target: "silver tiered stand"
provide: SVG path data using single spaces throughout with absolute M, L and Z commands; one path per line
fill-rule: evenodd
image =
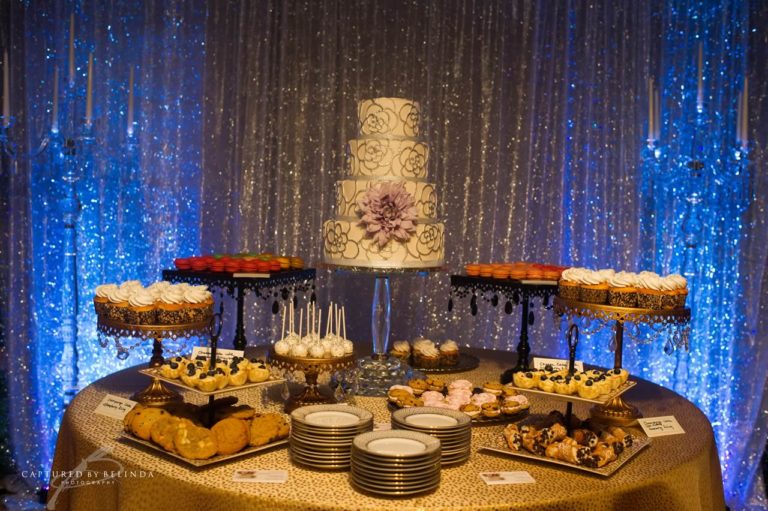
M 390 276 L 427 276 L 431 273 L 444 272 L 444 267 L 422 268 L 372 268 L 326 264 L 322 266 L 342 274 L 373 275 L 375 280 L 371 309 L 371 332 L 373 348 L 372 355 L 363 357 L 358 360 L 355 372 L 356 394 L 367 396 L 385 396 L 390 386 L 402 383 L 413 375 L 413 369 L 396 358 L 389 355 L 388 350 L 391 328 L 391 303 Z

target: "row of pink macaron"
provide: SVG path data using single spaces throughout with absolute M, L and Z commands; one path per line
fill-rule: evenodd
M 638 273 L 622 271 L 617 272 L 612 269 L 593 270 L 579 267 L 574 267 L 566 270 L 562 273 L 561 280 L 586 285 L 596 285 L 605 284 L 613 288 L 629 288 L 652 289 L 664 291 L 682 290 L 687 288 L 687 280 L 679 274 L 672 274 L 665 276 L 649 271 L 642 271 Z

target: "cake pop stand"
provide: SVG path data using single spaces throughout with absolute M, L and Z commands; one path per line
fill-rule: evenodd
M 317 381 L 320 374 L 324 372 L 336 372 L 346 370 L 354 366 L 355 360 L 355 355 L 351 354 L 341 357 L 324 359 L 305 357 L 298 357 L 279 355 L 272 350 L 269 354 L 269 360 L 271 364 L 285 372 L 295 373 L 301 370 L 305 376 L 306 383 L 303 389 L 299 394 L 292 395 L 286 400 L 285 411 L 289 413 L 299 407 L 318 404 L 335 403 L 339 400 L 335 397 L 324 396 L 320 391 Z
M 142 325 L 130 324 L 111 320 L 98 316 L 97 328 L 100 344 L 104 347 L 108 346 L 109 338 L 113 338 L 118 351 L 118 358 L 122 360 L 126 359 L 134 348 L 152 338 L 153 344 L 152 354 L 148 366 L 152 368 L 159 367 L 164 363 L 162 341 L 168 339 L 176 340 L 181 338 L 204 337 L 211 335 L 215 315 L 199 322 L 170 325 Z M 145 405 L 152 406 L 161 406 L 168 403 L 182 400 L 179 393 L 165 386 L 161 380 L 153 378 L 149 386 L 133 395 L 131 399 Z M 127 347 L 120 341 L 128 338 L 139 339 L 136 343 Z M 215 345 L 212 345 L 212 353 L 215 354 Z
M 535 281 L 504 279 L 495 279 L 484 277 L 474 277 L 462 275 L 451 275 L 451 294 L 448 304 L 448 310 L 452 311 L 454 306 L 453 299 L 454 295 L 461 298 L 471 295 L 470 304 L 470 312 L 474 317 L 478 311 L 478 296 L 496 308 L 500 303 L 500 296 L 506 299 L 504 310 L 506 314 L 512 314 L 516 305 L 521 305 L 521 316 L 519 341 L 517 345 L 517 362 L 515 367 L 504 372 L 501 378 L 501 383 L 507 383 L 511 381 L 515 372 L 528 370 L 530 350 L 528 328 L 534 324 L 535 316 L 531 308 L 534 304 L 534 298 L 541 298 L 541 307 L 550 308 L 549 299 L 557 294 L 557 281 Z
M 356 394 L 368 396 L 385 396 L 392 385 L 404 383 L 414 371 L 398 359 L 389 355 L 388 351 L 391 329 L 391 301 L 390 278 L 394 276 L 427 276 L 431 273 L 435 273 L 444 271 L 443 267 L 408 269 L 410 268 L 373 268 L 332 265 L 325 266 L 341 274 L 354 274 L 371 275 L 375 277 L 374 290 L 371 308 L 371 330 L 373 349 L 372 355 L 364 357 L 358 361 L 356 375 Z
M 563 318 L 567 318 L 570 325 L 574 323 L 574 319 L 581 318 L 586 321 L 592 335 L 613 324 L 614 336 L 611 344 L 614 349 L 614 367 L 619 370 L 622 366 L 625 325 L 644 325 L 652 327 L 655 334 L 654 339 L 664 335 L 668 336 L 664 350 L 668 355 L 678 346 L 687 349 L 690 330 L 690 309 L 686 307 L 671 309 L 652 309 L 621 307 L 583 302 L 556 297 L 553 306 L 554 313 Z M 604 404 L 591 408 L 591 416 L 600 422 L 622 426 L 634 424 L 642 415 L 636 407 L 628 403 L 619 395 Z

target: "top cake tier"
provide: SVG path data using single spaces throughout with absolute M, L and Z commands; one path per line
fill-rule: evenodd
M 359 101 L 358 106 L 358 125 L 359 134 L 364 137 L 389 138 L 414 138 L 419 136 L 420 108 L 417 102 L 401 98 L 375 98 Z

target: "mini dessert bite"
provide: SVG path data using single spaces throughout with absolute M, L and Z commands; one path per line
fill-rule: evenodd
M 498 403 L 494 398 L 494 401 L 492 402 L 485 403 L 481 405 L 481 412 L 484 417 L 492 418 L 497 417 L 501 414 L 501 410 Z
M 650 309 L 662 309 L 664 301 L 664 292 L 662 288 L 662 279 L 656 273 L 650 272 L 641 272 L 638 277 L 638 281 L 637 285 L 638 291 L 638 307 Z
M 107 314 L 106 310 L 109 303 L 108 293 L 118 288 L 115 284 L 104 284 L 96 287 L 94 293 L 94 308 L 98 316 L 102 315 L 106 316 Z
M 204 392 L 211 392 L 217 390 L 218 384 L 215 370 L 211 370 L 206 372 L 201 372 L 198 376 L 198 380 L 196 384 L 198 389 Z
M 413 379 L 408 381 L 408 385 L 414 390 L 414 395 L 418 396 L 429 389 L 429 386 L 425 380 L 419 379 Z
M 531 371 L 524 372 L 520 371 L 513 374 L 513 381 L 516 386 L 523 389 L 530 389 L 536 387 L 538 382 L 538 379 L 535 374 Z
M 600 393 L 600 389 L 595 383 L 593 379 L 589 378 L 577 386 L 577 391 L 579 396 L 585 399 L 596 399 Z
M 231 369 L 229 376 L 229 385 L 235 386 L 239 386 L 244 384 L 247 380 L 248 376 L 248 370 L 242 370 L 237 366 L 231 367 L 230 365 Z
M 473 418 L 475 418 L 481 415 L 481 407 L 475 404 L 470 403 L 461 407 L 460 410 L 468 415 Z
M 432 341 L 426 341 L 422 342 L 414 343 L 413 350 L 413 357 L 414 365 L 426 369 L 436 368 L 440 367 L 440 353 Z
M 394 341 L 391 351 L 390 349 L 390 355 L 394 357 L 399 359 L 404 362 L 409 362 L 411 355 L 411 347 L 409 342 L 405 340 Z
M 512 415 L 518 413 L 523 410 L 527 409 L 530 405 L 528 399 L 524 396 L 518 395 L 516 396 L 509 396 L 505 397 L 501 404 L 501 412 L 506 415 Z
M 555 383 L 553 379 L 546 375 L 542 375 L 539 380 L 538 384 L 538 388 L 543 391 L 548 392 L 553 392 Z
M 459 361 L 459 348 L 457 343 L 452 340 L 447 340 L 441 344 L 439 349 L 440 355 L 440 365 L 450 367 L 458 365 Z
M 584 268 L 570 268 L 563 271 L 560 279 L 558 283 L 558 292 L 559 296 L 565 299 L 575 300 L 579 300 L 580 292 L 580 283 L 579 278 L 580 272 L 584 271 Z
M 496 382 L 491 381 L 484 383 L 482 388 L 484 392 L 486 392 L 498 396 L 502 394 L 503 384 Z
M 448 391 L 450 392 L 454 390 L 466 390 L 471 391 L 474 386 L 470 381 L 463 379 L 453 381 L 448 384 Z
M 442 379 L 435 377 L 427 377 L 425 381 L 427 383 L 429 390 L 441 392 L 445 389 L 445 383 Z
M 613 306 L 626 307 L 637 307 L 637 298 L 638 292 L 636 287 L 637 281 L 637 275 L 633 273 L 621 271 L 612 276 L 608 282 L 609 287 L 608 294 L 608 304 Z
M 169 363 L 164 363 L 159 369 L 162 376 L 166 378 L 173 379 L 178 379 L 181 368 L 179 364 L 173 361 Z
M 252 383 L 260 383 L 268 380 L 270 376 L 270 372 L 265 363 L 261 361 L 255 361 L 255 360 L 251 362 L 248 371 L 248 381 Z
M 586 270 L 580 277 L 580 286 L 579 299 L 585 302 L 599 304 L 603 304 L 607 302 L 609 287 L 607 281 L 606 274 L 601 271 L 596 271 Z

